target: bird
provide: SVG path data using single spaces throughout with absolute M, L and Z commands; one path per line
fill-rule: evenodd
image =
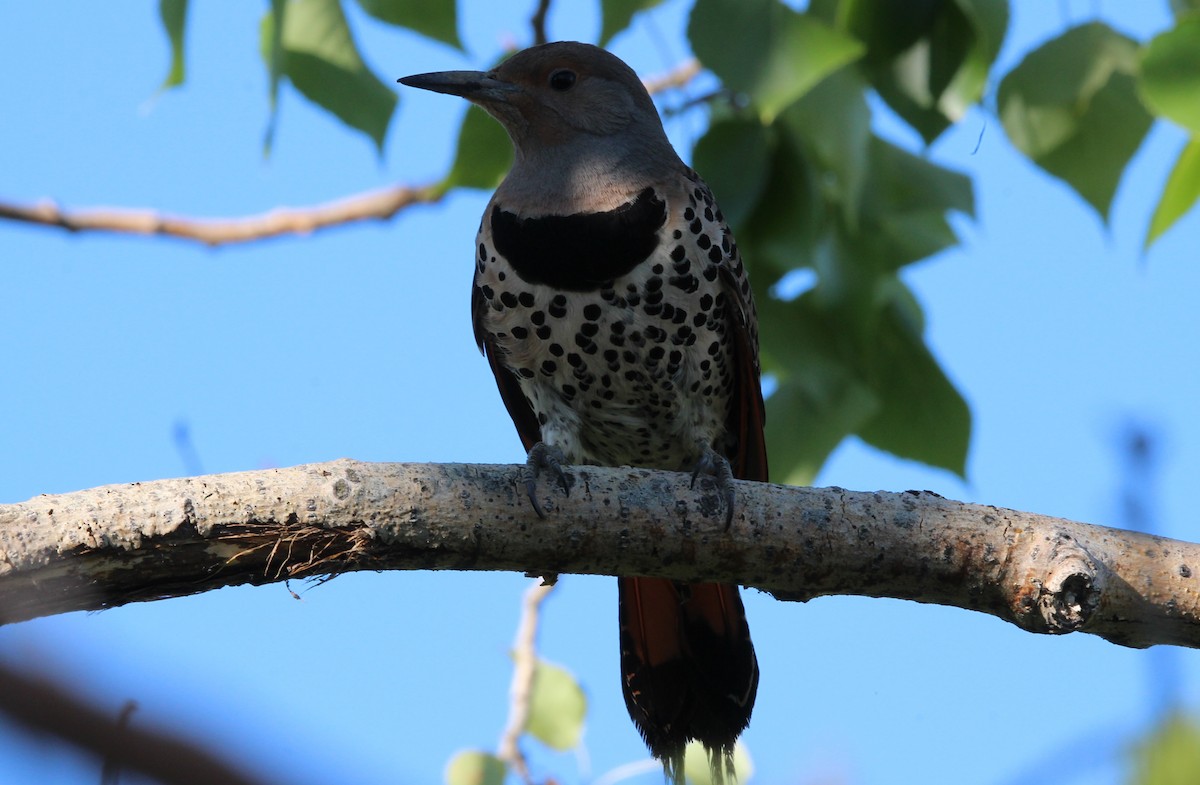
M 521 475 L 535 512 L 546 517 L 536 492 L 539 475 L 548 474 L 569 494 L 569 465 L 637 466 L 709 475 L 720 491 L 728 531 L 735 510 L 734 478 L 766 482 L 768 477 L 756 315 L 752 291 L 736 242 L 707 184 L 675 153 L 650 95 L 634 70 L 612 53 L 588 44 L 563 40 L 517 51 L 490 71 L 445 71 L 402 77 L 402 85 L 467 98 L 502 124 L 515 150 L 512 167 L 486 206 L 477 235 L 471 305 L 474 334 L 528 455 Z M 731 752 L 749 722 L 760 678 L 757 660 L 737 585 L 629 576 L 618 578 L 621 684 L 630 718 L 670 781 L 682 784 L 684 748 L 693 739 L 704 745 L 715 778 L 734 777 Z

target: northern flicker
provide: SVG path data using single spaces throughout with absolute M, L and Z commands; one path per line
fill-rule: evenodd
M 767 481 L 756 319 L 751 291 L 736 244 L 706 184 L 675 154 L 645 86 L 629 66 L 600 47 L 560 41 L 522 50 L 489 72 L 438 72 L 401 78 L 409 86 L 463 97 L 483 108 L 504 126 L 515 149 L 514 164 L 485 210 L 477 236 L 472 311 L 475 335 L 529 456 L 524 476 L 534 508 L 542 515 L 535 493 L 538 472 L 548 472 L 568 491 L 564 465 L 637 466 L 712 474 L 723 494 L 727 529 L 734 511 L 733 477 Z M 619 577 L 622 688 L 631 719 L 669 777 L 681 783 L 684 746 L 693 738 L 704 744 L 716 775 L 729 771 L 733 744 L 749 721 L 760 676 L 737 586 L 711 583 L 687 584 L 659 578 Z

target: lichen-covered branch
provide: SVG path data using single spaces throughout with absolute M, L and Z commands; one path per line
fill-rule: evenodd
M 534 573 L 634 574 L 741 583 L 792 601 L 836 594 L 902 598 L 987 612 L 1035 633 L 1089 632 L 1121 645 L 1141 647 L 1162 643 L 1200 648 L 1200 545 L 999 508 L 950 501 L 928 492 L 870 493 L 737 482 L 737 511 L 727 532 L 718 493 L 703 481 L 691 490 L 688 475 L 631 468 L 572 467 L 573 486 L 569 498 L 545 482 L 540 496 L 548 516 L 539 520 L 519 487 L 516 467 L 455 464 L 371 464 L 343 460 L 290 468 L 110 486 L 0 506 L 0 622 L 196 593 L 224 586 L 370 569 L 513 570 Z

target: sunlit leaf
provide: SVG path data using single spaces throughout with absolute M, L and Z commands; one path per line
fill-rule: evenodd
M 599 45 L 604 46 L 616 35 L 628 27 L 633 17 L 637 12 L 648 9 L 660 4 L 663 0 L 601 0 L 602 28 L 599 40 Z
M 1144 99 L 1155 112 L 1188 129 L 1194 134 L 1200 134 L 1200 13 L 1181 20 L 1175 28 L 1157 36 L 1146 46 L 1142 54 L 1139 86 Z
M 1169 714 L 1149 736 L 1138 744 L 1133 752 L 1133 771 L 1129 782 L 1133 785 L 1193 785 L 1200 780 L 1200 728 L 1195 721 L 1179 714 Z
M 452 0 L 358 0 L 359 5 L 371 16 L 384 22 L 413 30 L 423 35 L 448 44 L 458 49 L 462 49 L 457 27 L 457 3 Z
M 718 785 L 732 781 L 725 776 L 724 761 L 719 761 L 721 777 L 714 777 L 710 761 L 703 747 L 699 742 L 693 741 L 685 747 L 684 774 L 690 785 Z M 739 742 L 734 746 L 733 757 L 734 775 L 732 782 L 744 785 L 753 777 L 754 769 L 751 759 L 743 744 Z
M 167 75 L 159 89 L 165 90 L 183 84 L 185 77 L 185 32 L 188 0 L 160 0 L 159 7 L 160 18 L 171 46 L 171 63 Z
M 1193 137 L 1183 149 L 1168 179 L 1151 220 L 1144 245 L 1147 249 L 1180 218 L 1192 208 L 1200 197 L 1200 137 Z
M 525 731 L 555 750 L 565 750 L 575 748 L 581 739 L 587 706 L 586 696 L 573 676 L 560 666 L 539 660 L 535 671 Z
M 997 102 L 1004 127 L 1013 144 L 1045 170 L 1066 182 L 1106 219 L 1120 177 L 1153 122 L 1136 92 L 1137 48 L 1135 42 L 1100 23 L 1091 23 L 1071 30 L 1033 51 L 1002 80 Z
M 736 231 L 756 205 L 766 184 L 770 157 L 770 139 L 767 129 L 756 120 L 735 117 L 713 122 L 703 137 L 697 142 L 693 155 L 693 165 L 711 188 L 728 223 Z
M 448 762 L 444 774 L 445 785 L 503 785 L 506 774 L 506 765 L 493 755 L 478 750 L 466 750 L 458 753 Z
M 347 125 L 368 135 L 381 153 L 386 131 L 397 102 L 396 94 L 375 76 L 362 61 L 339 3 L 335 0 L 287 0 L 281 25 L 276 23 L 280 1 L 272 2 L 273 9 L 263 24 L 263 55 L 271 74 L 271 90 L 276 90 L 278 76 L 286 76 L 305 97 L 333 114 Z M 275 121 L 273 109 L 268 134 L 268 147 Z
M 689 20 L 688 37 L 698 58 L 719 77 L 727 88 L 747 95 L 765 122 L 769 122 L 781 111 L 829 74 L 859 57 L 863 50 L 861 43 L 808 15 L 799 14 L 776 0 L 697 0 Z M 730 42 L 754 42 L 749 46 L 734 46 Z

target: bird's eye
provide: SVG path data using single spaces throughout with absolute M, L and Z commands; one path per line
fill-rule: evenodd
M 572 88 L 576 81 L 577 77 L 575 72 L 568 69 L 557 69 L 550 74 L 549 80 L 549 84 L 551 88 L 557 91 L 566 91 Z

